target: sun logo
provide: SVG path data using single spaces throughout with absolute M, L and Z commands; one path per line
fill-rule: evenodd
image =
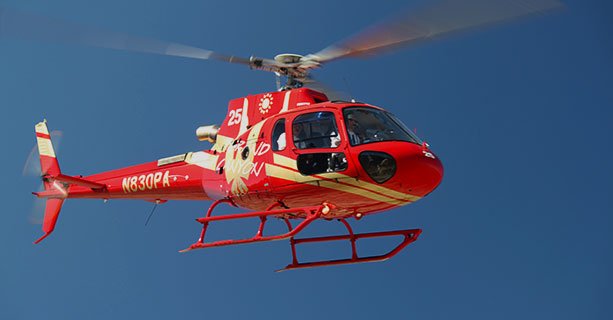
M 272 94 L 268 93 L 267 92 L 260 100 L 259 105 L 258 103 L 259 109 L 260 114 L 264 114 L 268 113 L 271 108 L 273 104 L 273 98 Z

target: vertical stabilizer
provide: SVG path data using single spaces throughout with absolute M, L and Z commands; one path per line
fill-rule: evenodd
M 33 243 L 37 244 L 40 242 L 53 232 L 56 223 L 63 203 L 65 199 L 57 198 L 50 198 L 46 200 L 44 219 L 42 229 L 45 234 Z
M 52 143 L 49 132 L 47 127 L 46 120 L 37 123 L 35 127 L 38 148 L 41 165 L 41 176 L 46 177 L 44 176 L 48 175 L 56 176 L 60 174 L 60 170 L 59 166 Z
M 66 191 L 62 185 L 56 181 L 49 178 L 51 177 L 60 176 L 61 173 L 46 123 L 46 120 L 35 124 L 35 130 L 41 166 L 41 175 L 45 191 L 53 190 L 58 191 L 59 196 L 46 199 L 46 203 L 43 226 L 42 227 L 44 235 L 33 243 L 38 243 L 48 236 L 53 231 L 59 215 L 60 210 L 66 196 Z

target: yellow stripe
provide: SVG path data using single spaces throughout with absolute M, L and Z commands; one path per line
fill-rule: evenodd
M 308 176 L 304 176 L 294 171 L 267 163 L 266 166 L 266 174 L 269 176 L 291 181 L 299 183 L 305 183 L 309 181 L 313 181 L 318 180 Z
M 259 138 L 259 134 L 262 127 L 265 123 L 266 123 L 267 119 L 264 119 L 256 124 L 252 127 L 247 139 L 249 140 L 247 141 L 257 141 Z
M 248 130 L 249 121 L 248 117 L 248 113 L 249 101 L 247 98 L 244 98 L 242 112 L 242 116 L 241 121 L 239 125 L 239 132 L 237 137 L 240 136 Z
M 394 198 L 407 200 L 413 202 L 421 199 L 421 197 L 413 195 L 400 192 L 394 190 L 370 183 L 364 181 L 352 179 L 353 180 L 348 180 L 344 182 L 352 185 L 368 189 L 368 190 L 385 194 L 390 196 Z
M 366 190 L 350 186 L 340 183 L 328 181 L 320 181 L 319 185 L 323 187 L 342 191 L 379 201 L 388 203 L 394 205 L 405 205 L 411 203 L 404 200 L 400 200 L 386 197 Z
M 340 182 L 335 182 L 324 180 L 317 176 L 304 176 L 292 170 L 269 164 L 266 164 L 266 172 L 268 176 L 301 183 L 311 184 L 326 188 L 337 190 L 354 194 L 367 198 L 382 202 L 388 203 L 394 205 L 405 205 L 411 202 L 403 196 L 403 200 L 395 199 L 353 186 L 344 184 L 342 184 L 355 178 L 346 177 L 349 178 Z
M 283 166 L 293 169 L 294 170 L 290 170 L 284 168 L 272 165 L 269 166 L 281 169 L 286 170 L 291 173 L 287 176 L 293 178 L 282 178 L 284 179 L 291 180 L 302 183 L 310 181 L 315 181 L 325 179 L 355 179 L 348 176 L 333 172 L 329 173 L 324 173 L 316 175 L 310 176 L 305 176 L 299 173 L 300 172 L 292 171 L 297 170 L 296 161 L 290 158 L 274 154 L 274 162 Z M 267 166 L 268 169 L 268 163 Z
M 40 137 L 36 136 L 39 155 L 42 156 L 47 156 L 55 158 L 56 157 L 51 140 L 47 138 Z M 36 124 L 35 129 L 36 133 L 44 134 L 48 136 L 49 132 L 45 121 Z
M 280 112 L 281 113 L 288 111 L 289 102 L 290 100 L 291 90 L 287 90 L 284 96 L 284 100 L 282 108 Z
M 39 154 L 41 156 L 48 156 L 54 158 L 56 157 L 55 153 L 50 139 L 45 138 L 37 137 L 37 142 Z M 42 133 L 44 132 L 39 132 Z
M 297 170 L 297 167 L 296 160 L 291 158 L 287 157 L 274 153 L 273 156 L 273 160 L 275 164 L 278 164 L 292 169 Z
M 49 135 L 48 129 L 46 123 L 44 122 L 40 122 L 35 125 L 35 130 L 37 133 L 41 133 L 44 134 Z
M 216 138 L 216 142 L 212 148 L 212 150 L 219 152 L 221 152 L 225 151 L 225 147 L 231 144 L 234 139 L 230 137 L 224 136 L 218 134 Z
M 200 167 L 214 171 L 216 168 L 219 155 L 213 155 L 209 153 L 200 151 L 201 152 L 196 152 L 189 154 L 185 161 L 187 163 L 196 165 Z
M 409 194 L 404 193 L 378 185 L 359 180 L 357 180 L 353 177 L 338 173 L 326 173 L 324 174 L 316 175 L 319 177 L 331 179 L 346 179 L 342 182 L 358 187 L 364 188 L 374 192 L 376 192 L 384 194 L 394 198 L 411 201 L 413 202 L 421 199 L 421 197 Z M 273 159 L 274 163 L 296 170 L 297 170 L 296 160 L 291 158 L 276 154 L 274 154 Z

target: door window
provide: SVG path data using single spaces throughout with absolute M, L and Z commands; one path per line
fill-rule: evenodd
M 333 112 L 315 112 L 313 113 L 309 113 L 298 116 L 293 122 L 292 129 L 294 145 L 299 149 L 324 148 L 334 148 L 340 145 L 340 137 Z
M 279 119 L 275 124 L 273 128 L 272 139 L 271 143 L 272 145 L 272 150 L 275 151 L 281 151 L 285 149 L 286 147 L 286 142 L 285 123 L 285 119 Z

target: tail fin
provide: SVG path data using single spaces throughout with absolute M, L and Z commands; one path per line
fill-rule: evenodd
M 44 178 L 47 175 L 55 176 L 60 174 L 60 170 L 59 166 L 52 143 L 48 129 L 46 124 L 46 120 L 42 121 L 44 122 L 39 122 L 35 127 L 38 148 L 41 165 L 41 174 Z
M 50 198 L 46 200 L 46 205 L 45 209 L 44 220 L 42 228 L 44 235 L 34 242 L 34 244 L 37 244 L 50 235 L 53 231 L 58 218 L 61 207 L 65 199 L 57 198 Z
M 44 235 L 33 243 L 37 244 L 51 234 L 54 229 L 62 205 L 67 194 L 63 186 L 53 180 L 48 178 L 61 175 L 61 173 L 46 123 L 46 119 L 42 122 L 39 122 L 35 127 L 37 142 L 41 166 L 41 174 L 43 181 L 45 192 L 52 192 L 58 195 L 55 197 L 46 199 L 46 203 L 43 226 L 42 227 Z

